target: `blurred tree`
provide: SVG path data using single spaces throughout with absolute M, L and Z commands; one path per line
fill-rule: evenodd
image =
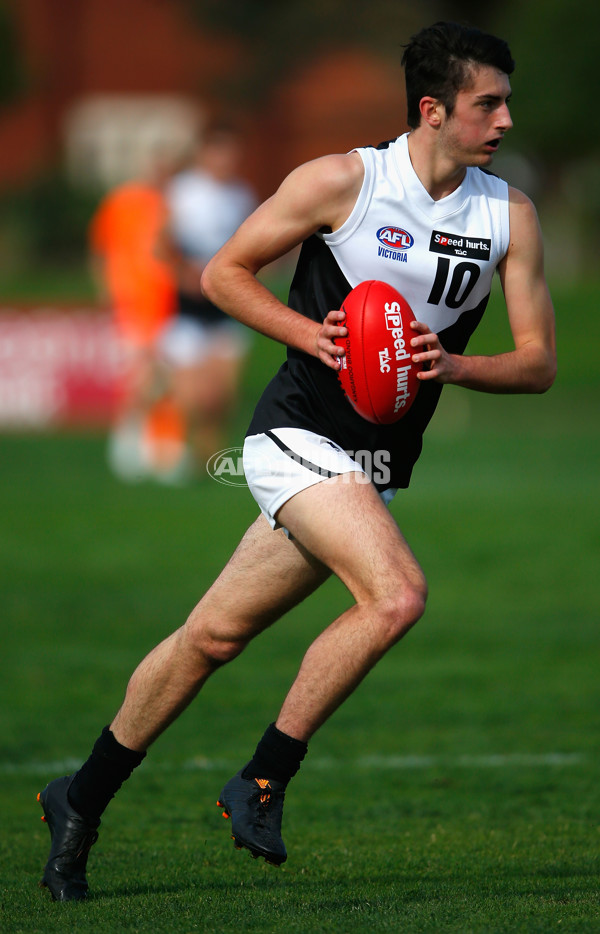
M 19 241 L 19 261 L 23 263 L 77 265 L 86 258 L 87 228 L 100 197 L 99 191 L 74 186 L 62 168 L 50 166 L 27 186 L 4 193 L 0 199 L 0 212 L 3 222 L 0 233 L 8 237 L 7 230 L 18 230 Z
M 13 9 L 5 0 L 0 1 L 0 106 L 4 106 L 14 100 L 22 90 L 25 84 L 24 75 L 20 62 L 19 51 L 20 44 Z
M 600 121 L 595 113 L 595 103 L 600 87 L 597 57 L 600 32 L 600 4 L 595 0 L 572 5 L 560 0 L 548 0 L 525 3 L 520 0 L 508 0 L 498 17 L 497 29 L 508 41 L 517 64 L 513 81 L 514 96 L 511 107 L 516 125 L 524 128 L 532 146 L 549 162 L 557 164 L 579 158 L 600 149 Z
M 577 275 L 597 273 L 597 240 L 600 229 L 600 124 L 595 109 L 600 83 L 598 76 L 597 49 L 600 32 L 600 4 L 595 0 L 566 4 L 561 0 L 532 0 L 528 4 L 518 0 L 507 0 L 499 15 L 497 29 L 508 41 L 516 61 L 511 109 L 516 128 L 507 141 L 507 147 L 517 147 L 534 168 L 535 199 L 543 213 L 548 256 L 554 273 L 569 271 Z
M 225 4 L 220 0 L 184 0 L 192 16 L 198 24 L 215 32 L 239 38 L 243 43 L 246 63 L 227 85 L 219 88 L 222 98 L 253 106 L 266 98 L 274 84 L 329 49 L 338 49 L 349 45 L 368 47 L 399 62 L 402 52 L 402 44 L 420 27 L 441 17 L 444 4 L 433 0 L 423 0 L 419 5 L 393 0 L 375 0 L 350 6 L 343 0 L 278 0 L 230 0 Z
M 484 29 L 493 29 L 496 10 L 501 6 L 499 0 L 489 0 L 483 7 L 480 0 L 423 0 L 418 4 L 402 0 L 377 0 L 349 5 L 347 0 L 288 0 L 284 5 L 278 0 L 229 0 L 226 4 L 219 0 L 183 0 L 195 22 L 212 31 L 239 39 L 243 46 L 245 59 L 238 73 L 231 76 L 227 82 L 220 81 L 216 94 L 225 102 L 254 107 L 267 98 L 273 86 L 327 50 L 351 46 L 368 49 L 397 63 L 401 57 L 403 44 L 419 29 L 440 19 L 448 19 L 472 24 Z

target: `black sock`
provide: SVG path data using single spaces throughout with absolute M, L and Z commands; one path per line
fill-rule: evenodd
M 252 759 L 245 768 L 242 774 L 242 778 L 269 778 L 287 785 L 289 781 L 298 771 L 308 749 L 307 744 L 282 732 L 272 723 L 265 732 L 257 747 Z
M 132 772 L 142 761 L 146 754 L 131 750 L 121 745 L 116 739 L 107 725 L 94 745 L 91 755 L 75 775 L 69 788 L 68 796 L 70 804 L 81 816 L 93 821 L 99 819 L 109 802 Z

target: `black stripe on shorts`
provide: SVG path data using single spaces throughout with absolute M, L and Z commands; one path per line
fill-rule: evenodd
M 267 430 L 264 434 L 268 437 L 282 450 L 284 454 L 302 466 L 316 473 L 325 478 L 330 478 L 341 475 L 341 472 L 337 472 L 331 471 L 314 464 L 300 455 L 294 452 L 271 431 Z

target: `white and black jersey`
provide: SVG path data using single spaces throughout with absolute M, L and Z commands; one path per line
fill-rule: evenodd
M 170 217 L 170 233 L 178 249 L 187 260 L 197 263 L 201 270 L 256 207 L 256 198 L 248 185 L 240 180 L 219 180 L 198 166 L 174 174 L 166 188 L 166 196 Z M 208 326 L 231 321 L 222 310 L 202 296 L 180 289 L 178 296 L 178 314 Z
M 364 163 L 364 181 L 352 213 L 338 231 L 313 235 L 303 243 L 290 291 L 289 306 L 312 319 L 321 322 L 330 310 L 339 308 L 349 291 L 363 280 L 377 279 L 389 283 L 407 299 L 417 317 L 438 334 L 447 352 L 462 354 L 487 305 L 494 271 L 509 248 L 508 186 L 504 181 L 477 168 L 468 168 L 462 184 L 451 194 L 434 202 L 412 168 L 406 134 L 391 143 L 357 150 Z M 274 428 L 297 427 L 324 435 L 346 450 L 389 451 L 390 487 L 406 487 L 422 446 L 422 435 L 437 405 L 442 386 L 434 382 L 423 382 L 412 408 L 397 424 L 382 426 L 372 425 L 357 414 L 346 399 L 334 371 L 312 356 L 288 347 L 287 360 L 266 389 L 257 406 L 248 434 L 257 434 Z

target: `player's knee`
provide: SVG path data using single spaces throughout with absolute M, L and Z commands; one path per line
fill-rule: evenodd
M 427 587 L 425 579 L 421 577 L 389 592 L 379 601 L 378 616 L 384 642 L 388 647 L 394 644 L 424 615 L 427 597 Z
M 199 636 L 199 646 L 202 654 L 212 667 L 217 668 L 235 659 L 244 649 L 250 640 L 238 634 L 234 634 L 224 627 L 207 625 L 203 627 Z
M 243 651 L 247 644 L 247 641 L 220 638 L 216 637 L 207 637 L 202 644 L 202 653 L 212 667 L 217 668 L 222 666 L 233 660 Z
M 248 643 L 248 639 L 237 638 L 215 627 L 206 624 L 200 625 L 194 620 L 194 613 L 184 627 L 188 651 L 197 654 L 204 665 L 208 665 L 210 669 L 215 669 L 231 661 L 241 653 Z

